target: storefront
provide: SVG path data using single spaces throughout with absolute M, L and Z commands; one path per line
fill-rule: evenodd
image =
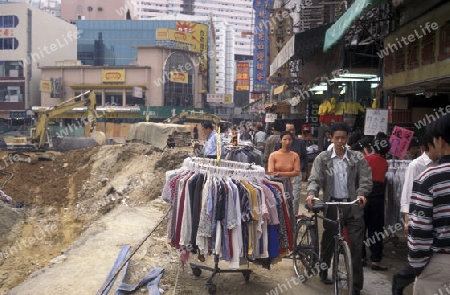
M 450 105 L 450 22 L 448 16 L 450 9 L 450 3 L 444 3 L 420 17 L 409 22 L 385 38 L 384 49 L 380 52 L 384 60 L 384 70 L 383 89 L 389 93 L 389 118 L 391 123 L 402 124 L 414 129 L 420 134 L 424 128 L 420 128 L 430 122 L 423 120 L 432 115 L 436 118 L 435 111 Z

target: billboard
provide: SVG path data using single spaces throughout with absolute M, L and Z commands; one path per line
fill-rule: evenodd
M 249 91 L 249 63 L 247 62 L 237 62 L 236 65 L 236 91 Z
M 192 45 L 195 45 L 195 52 L 200 53 L 200 72 L 204 73 L 207 71 L 208 51 L 208 26 L 204 24 L 190 22 L 184 21 L 176 21 L 176 28 L 178 31 L 190 33 L 191 35 Z
M 268 91 L 268 87 L 266 79 L 268 75 L 267 67 L 268 69 L 269 40 L 268 36 L 269 18 L 270 16 L 268 10 L 273 8 L 273 0 L 253 0 L 253 7 L 255 11 L 255 27 L 254 38 L 253 67 L 253 92 L 259 93 Z

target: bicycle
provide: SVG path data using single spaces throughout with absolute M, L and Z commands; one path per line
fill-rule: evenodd
M 332 276 L 334 287 L 334 294 L 353 294 L 353 275 L 350 249 L 342 232 L 342 218 L 341 205 L 354 205 L 359 204 L 359 200 L 355 200 L 351 202 L 324 202 L 316 197 L 313 201 L 320 201 L 320 204 L 315 204 L 310 209 L 306 203 L 306 208 L 314 214 L 310 216 L 302 215 L 296 215 L 297 221 L 294 239 L 295 243 L 293 257 L 294 271 L 299 279 L 304 282 L 310 277 L 318 274 L 322 265 L 320 265 L 319 249 L 318 218 L 325 220 L 337 225 L 338 230 L 334 236 L 334 248 L 332 270 Z M 324 210 L 325 205 L 337 207 L 337 220 L 331 220 L 318 213 Z

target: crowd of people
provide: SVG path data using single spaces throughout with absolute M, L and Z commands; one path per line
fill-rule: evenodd
M 385 176 L 389 168 L 387 160 L 390 148 L 388 136 L 381 132 L 375 136 L 364 137 L 357 133 L 351 133 L 349 126 L 343 122 L 337 122 L 332 124 L 323 139 L 323 151 L 314 159 L 307 182 L 307 194 L 306 203 L 311 206 L 321 190 L 325 202 L 360 200 L 360 205 L 349 208 L 343 208 L 343 219 L 351 248 L 353 275 L 353 294 L 360 294 L 364 284 L 363 267 L 368 265 L 369 250 L 372 271 L 385 271 L 389 268 L 382 264 L 383 252 L 383 241 L 385 202 Z M 424 151 L 420 154 L 420 144 L 416 137 L 412 139 L 405 158 L 412 160 L 406 171 L 400 210 L 405 221 L 405 232 L 408 242 L 408 264 L 405 269 L 395 274 L 393 278 L 392 294 L 401 294 L 407 285 L 414 283 L 414 294 L 439 294 L 440 288 L 445 288 L 448 280 L 446 275 L 450 269 L 450 224 L 450 116 L 444 116 L 426 127 L 426 131 L 422 141 Z M 242 125 L 238 140 L 252 142 L 255 147 L 264 153 L 264 161 L 267 174 L 276 177 L 288 177 L 292 183 L 294 202 L 294 212 L 299 213 L 300 198 L 302 183 L 308 171 L 308 163 L 305 140 L 298 138 L 294 123 L 286 122 L 283 131 L 275 130 L 268 136 L 261 125 L 252 131 Z M 330 267 L 333 250 L 331 246 L 336 229 L 334 224 L 325 221 L 321 244 L 320 261 Z M 207 139 L 203 150 L 205 156 L 214 158 L 223 154 L 224 150 L 217 150 L 217 133 L 209 121 L 201 125 Z M 326 270 L 321 270 L 320 275 L 321 281 L 326 284 L 332 283 Z M 335 210 L 325 210 L 324 215 L 333 221 L 337 218 Z M 373 241 L 367 249 L 363 241 L 367 239 Z

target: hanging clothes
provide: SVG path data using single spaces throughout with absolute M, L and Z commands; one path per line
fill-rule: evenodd
M 264 167 L 226 160 L 221 161 L 221 167 L 216 167 L 213 159 L 185 159 L 182 169 L 167 171 L 162 197 L 167 202 L 172 205 L 167 229 L 167 239 L 168 243 L 182 252 L 203 255 L 210 253 L 217 255 L 220 259 L 229 262 L 229 267 L 233 269 L 238 268 L 242 260 L 270 259 L 278 257 L 293 249 L 293 233 L 294 221 L 290 182 L 285 179 L 273 179 L 265 175 Z

